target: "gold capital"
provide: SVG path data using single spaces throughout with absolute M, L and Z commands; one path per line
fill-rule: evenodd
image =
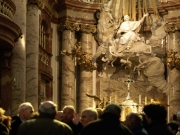
M 87 33 L 96 33 L 96 26 L 94 25 L 89 25 L 81 24 L 80 28 L 81 26 L 81 31 Z
M 58 31 L 62 31 L 66 29 L 68 30 L 75 31 L 79 31 L 80 27 L 79 28 L 79 24 L 75 23 L 65 22 L 63 23 L 61 23 L 58 28 Z
M 43 0 L 28 0 L 28 4 L 33 4 L 37 5 L 39 9 L 42 9 L 44 6 Z

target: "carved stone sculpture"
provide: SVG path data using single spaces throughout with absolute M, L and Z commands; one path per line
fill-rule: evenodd
M 167 92 L 168 86 L 164 76 L 164 65 L 160 58 L 156 57 L 155 56 L 157 52 L 153 52 L 155 47 L 161 47 L 161 41 L 167 34 L 164 29 L 165 21 L 164 23 L 163 19 L 156 15 L 150 15 L 151 19 L 152 27 L 151 29 L 152 35 L 151 37 L 145 40 L 145 37 L 138 32 L 144 19 L 149 14 L 144 14 L 143 18 L 138 21 L 129 21 L 129 16 L 125 15 L 124 18 L 125 21 L 120 24 L 118 29 L 117 27 L 119 20 L 116 20 L 111 13 L 110 6 L 106 3 L 105 3 L 100 13 L 100 17 L 98 22 L 97 41 L 99 46 L 96 52 L 93 57 L 93 61 L 96 61 L 97 58 L 102 57 L 101 61 L 105 62 L 105 66 L 110 63 L 113 68 L 113 62 L 117 60 L 118 57 L 119 61 L 120 65 L 121 65 L 132 70 L 135 69 L 138 73 L 142 73 L 146 78 L 151 86 L 151 87 L 155 87 L 160 91 Z M 146 56 L 146 60 L 142 59 Z M 150 86 L 147 90 L 151 90 Z

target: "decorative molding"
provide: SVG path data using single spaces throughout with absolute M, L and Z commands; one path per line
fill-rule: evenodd
M 9 18 L 11 21 L 13 17 L 15 12 L 16 8 L 15 4 L 10 0 L 4 0 L 6 1 L 2 0 L 4 1 L 0 0 L 0 15 L 4 15 L 2 16 Z
M 87 33 L 96 33 L 96 25 L 89 25 L 85 24 L 71 23 L 66 21 L 66 22 L 60 24 L 58 28 L 58 31 L 62 31 L 66 29 L 68 30 L 75 31 L 81 31 Z
M 92 72 L 92 71 L 97 69 L 96 65 L 94 65 L 94 62 L 92 60 L 92 55 L 89 53 L 82 51 L 82 47 L 81 42 L 79 42 L 74 45 L 77 47 L 70 51 L 68 50 L 63 50 L 61 51 L 61 55 L 66 56 L 64 55 L 69 56 L 71 55 L 73 58 L 76 58 L 76 61 L 78 65 L 84 68 L 84 70 Z
M 58 31 L 62 31 L 66 29 L 68 30 L 75 31 L 79 31 L 80 29 L 80 28 L 79 24 L 75 23 L 71 23 L 66 21 L 66 22 L 60 24 L 58 28 Z
M 81 31 L 87 33 L 96 33 L 96 26 L 94 25 L 87 25 L 81 24 L 80 27 Z
M 165 31 L 168 32 L 174 32 L 180 30 L 180 23 L 175 23 L 177 24 L 166 24 L 165 27 Z
M 40 9 L 44 8 L 44 3 L 42 1 L 44 0 L 28 0 L 28 4 L 33 4 L 37 5 L 39 9 Z
M 167 67 L 171 70 L 175 68 L 180 71 L 180 55 L 178 55 L 178 52 L 176 52 L 171 49 L 172 50 L 168 50 L 167 53 L 167 60 L 166 64 L 167 62 Z
M 6 17 L 2 16 L 0 16 L 0 39 L 1 45 L 0 43 L 0 48 L 3 47 L 1 48 L 11 49 L 13 48 L 15 44 L 22 35 L 22 33 L 20 27 L 12 21 Z

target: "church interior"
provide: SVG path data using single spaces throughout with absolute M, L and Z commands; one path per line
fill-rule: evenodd
M 5 109 L 7 114 L 12 115 L 17 114 L 18 107 L 23 101 L 31 102 L 36 110 L 42 101 L 50 100 L 56 103 L 60 111 L 66 105 L 72 105 L 76 108 L 77 112 L 81 112 L 84 108 L 91 107 L 97 107 L 104 108 L 107 104 L 112 103 L 117 104 L 123 108 L 122 115 L 123 120 L 128 112 L 137 112 L 141 113 L 143 106 L 150 103 L 159 103 L 165 105 L 168 111 L 168 120 L 172 119 L 174 114 L 180 111 L 180 46 L 180 0 L 20 0 L 0 0 L 0 93 L 0 106 Z

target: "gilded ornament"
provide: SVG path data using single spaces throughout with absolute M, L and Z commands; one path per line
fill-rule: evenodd
M 166 24 L 165 27 L 165 31 L 168 32 L 174 32 L 178 29 L 176 29 L 176 25 L 174 24 Z
M 87 33 L 96 33 L 96 26 L 94 25 L 87 25 L 81 24 L 80 28 L 81 26 L 81 31 Z
M 62 23 L 61 23 L 58 28 L 59 31 L 62 31 L 66 29 L 68 30 L 75 31 L 79 31 L 80 29 L 79 24 L 75 23 L 66 22 Z
M 171 70 L 175 68 L 179 67 L 180 61 L 180 57 L 176 55 L 177 53 L 178 52 L 174 52 L 171 48 L 171 50 L 167 51 L 167 58 L 166 62 L 169 69 Z
M 41 9 L 45 6 L 44 5 L 43 0 L 28 0 L 28 4 L 36 4 L 40 10 Z
M 178 56 L 180 55 L 176 56 L 175 64 L 175 68 L 178 70 L 180 70 L 180 56 Z
M 176 30 L 180 30 L 180 23 L 178 23 L 175 25 L 176 29 Z
M 79 65 L 85 69 L 85 70 L 90 71 L 96 70 L 96 66 L 94 64 L 92 60 L 92 55 L 86 52 L 83 52 L 82 49 L 81 42 L 77 42 L 79 43 L 76 43 L 76 48 L 75 48 L 72 50 L 71 51 L 67 50 L 63 50 L 62 49 L 61 54 L 64 55 L 70 56 L 71 55 L 74 59 L 75 57 L 78 64 Z

